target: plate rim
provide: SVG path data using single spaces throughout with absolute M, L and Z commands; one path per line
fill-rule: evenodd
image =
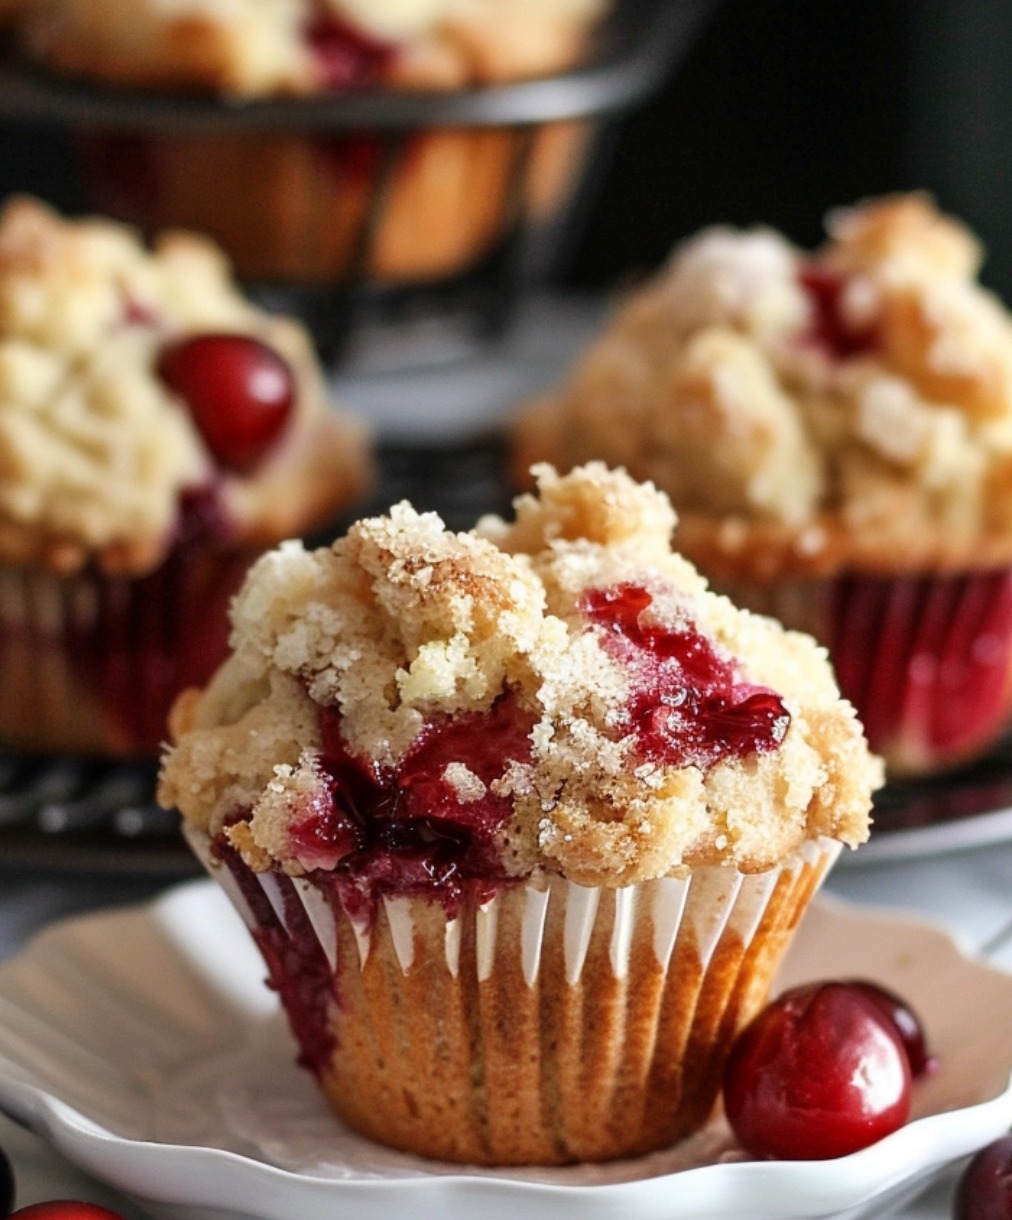
M 248 1204 L 254 1192 L 270 1196 L 297 1189 L 331 1204 L 341 1197 L 357 1206 L 388 1203 L 395 1212 L 406 1191 L 429 1204 L 442 1200 L 461 1207 L 491 1193 L 514 1204 L 543 1196 L 554 1208 L 564 1199 L 603 1214 L 624 1201 L 631 1216 L 655 1217 L 685 1215 L 713 1218 L 729 1214 L 761 1184 L 773 1197 L 791 1186 L 807 1212 L 749 1211 L 748 1216 L 807 1216 L 816 1195 L 826 1210 L 810 1214 L 833 1215 L 841 1208 L 858 1206 L 902 1184 L 940 1171 L 1012 1125 L 1012 1069 L 1005 1089 L 972 1105 L 919 1117 L 877 1143 L 832 1163 L 839 1172 L 826 1175 L 827 1162 L 751 1161 L 699 1166 L 619 1182 L 559 1183 L 467 1172 L 344 1180 L 287 1168 L 233 1150 L 129 1138 L 106 1130 L 68 1102 L 30 1081 L 10 1079 L 8 1056 L 0 1054 L 0 1110 L 45 1139 L 80 1168 L 137 1200 L 205 1209 Z M 147 902 L 120 906 L 58 920 L 34 937 L 19 955 L 0 965 L 0 998 L 9 966 L 27 957 L 40 940 L 57 940 L 80 924 L 112 919 L 154 924 L 167 938 L 187 906 L 218 896 L 215 882 L 202 879 L 176 884 Z M 919 913 L 859 904 L 822 892 L 815 901 L 830 918 L 844 917 L 872 925 L 886 923 L 897 932 L 910 928 L 941 935 L 967 964 L 1009 978 L 1012 974 L 975 954 L 939 921 Z M 671 1211 L 673 1200 L 652 1201 L 676 1177 L 691 1197 L 692 1213 Z M 236 1186 L 247 1191 L 238 1200 Z M 206 1163 L 214 1173 L 201 1172 Z

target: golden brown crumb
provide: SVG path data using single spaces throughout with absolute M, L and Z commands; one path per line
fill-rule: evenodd
M 607 8 L 602 0 L 322 0 L 160 0 L 37 0 L 15 8 L 27 49 L 49 67 L 115 83 L 146 87 L 196 88 L 236 96 L 307 93 L 327 87 L 306 30 L 313 20 L 326 15 L 360 32 L 363 41 L 389 45 L 395 51 L 383 65 L 387 82 L 400 87 L 442 89 L 550 73 L 570 65 L 580 54 L 588 32 Z
M 538 493 L 518 500 L 514 522 L 487 517 L 471 533 L 450 533 L 438 517 L 399 503 L 387 516 L 360 521 L 330 547 L 310 552 L 297 543 L 284 544 L 257 563 L 233 606 L 233 654 L 204 693 L 183 699 L 174 720 L 176 744 L 164 760 L 159 799 L 179 807 L 187 820 L 215 835 L 239 812 L 253 815 L 232 840 L 254 869 L 273 861 L 294 874 L 307 867 L 286 831 L 306 804 L 330 799 L 318 764 L 320 707 L 340 712 L 342 732 L 352 752 L 383 767 L 395 765 L 433 718 L 485 713 L 505 690 L 533 719 L 531 759 L 508 762 L 491 787 L 510 799 L 512 811 L 502 848 L 505 865 L 516 875 L 544 869 L 584 884 L 623 885 L 696 864 L 726 862 L 749 872 L 772 866 L 805 839 L 828 835 L 855 846 L 867 836 L 871 793 L 882 777 L 849 704 L 841 700 L 824 653 L 811 639 L 744 612 L 711 592 L 694 568 L 669 548 L 675 517 L 664 493 L 597 463 L 561 476 L 547 466 L 537 470 Z M 779 749 L 699 766 L 651 762 L 638 755 L 631 735 L 616 734 L 631 678 L 579 609 L 582 594 L 628 583 L 652 590 L 651 621 L 674 627 L 690 622 L 736 663 L 742 680 L 778 691 L 791 715 L 790 727 Z M 450 764 L 446 777 L 463 801 L 479 797 L 481 781 L 461 764 Z
M 841 568 L 930 570 L 1009 561 L 1012 549 L 1012 323 L 1004 306 L 975 279 L 982 255 L 973 235 L 920 194 L 876 199 L 829 215 L 826 246 L 809 255 L 770 230 L 709 229 L 682 244 L 652 282 L 632 294 L 558 388 L 526 406 L 515 423 L 515 472 L 520 479 L 537 459 L 564 468 L 596 458 L 619 465 L 667 490 L 679 511 L 681 547 L 713 575 L 768 578 Z
M 308 528 L 358 493 L 368 477 L 365 430 L 329 406 L 321 373 L 304 329 L 293 320 L 267 315 L 242 296 L 220 251 L 204 239 L 181 233 L 167 234 L 150 250 L 130 228 L 102 219 L 66 220 L 38 200 L 17 196 L 0 213 L 0 562 L 42 564 L 63 572 L 93 559 L 107 569 L 138 573 L 157 564 L 171 543 L 182 492 L 219 478 L 224 506 L 237 540 L 270 542 Z M 275 451 L 248 476 L 218 471 L 184 403 L 165 386 L 154 370 L 164 343 L 193 333 L 222 331 L 250 335 L 265 342 L 285 358 L 296 380 L 295 408 Z

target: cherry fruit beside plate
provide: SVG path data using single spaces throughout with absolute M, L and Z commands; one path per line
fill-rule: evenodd
M 894 992 L 878 983 L 863 979 L 850 979 L 847 985 L 858 989 L 877 1005 L 895 1026 L 910 1060 L 911 1075 L 916 1078 L 935 1070 L 938 1061 L 930 1054 L 924 1027 L 918 1015 L 908 1002 Z
M 986 1146 L 972 1158 L 960 1177 L 954 1198 L 953 1213 L 955 1220 L 1008 1220 L 1012 1215 L 1012 1135 L 1007 1135 Z
M 903 1125 L 909 1116 L 911 1099 L 911 1067 L 898 1032 L 879 1007 L 859 990 L 843 983 L 829 982 L 802 985 L 787 991 L 760 1012 L 738 1037 L 725 1064 L 724 1101 L 728 1120 L 742 1147 L 755 1156 L 782 1159 L 814 1160 L 845 1156 L 878 1141 Z

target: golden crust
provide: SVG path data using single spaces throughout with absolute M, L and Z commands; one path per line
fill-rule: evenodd
M 183 492 L 218 480 L 231 541 L 236 545 L 274 541 L 318 524 L 359 494 L 368 479 L 367 437 L 360 425 L 330 408 L 316 357 L 300 324 L 259 311 L 240 294 L 218 249 L 186 233 L 165 234 L 149 251 L 128 228 L 101 219 L 66 220 L 36 200 L 18 196 L 0 212 L 0 562 L 70 571 L 92 561 L 106 570 L 138 574 L 155 567 L 170 546 Z M 249 475 L 219 471 L 183 403 L 158 378 L 154 369 L 163 343 L 181 335 L 222 330 L 255 336 L 282 354 L 297 382 L 295 410 L 275 450 Z
M 560 386 L 524 406 L 515 420 L 512 462 L 516 480 L 526 483 L 530 464 L 544 459 L 563 469 L 595 458 L 619 465 L 667 490 L 683 519 L 678 544 L 707 571 L 765 579 L 846 569 L 943 571 L 1012 561 L 1012 322 L 1003 306 L 975 280 L 982 254 L 973 235 L 920 194 L 874 200 L 830 214 L 826 246 L 809 256 L 768 230 L 710 229 L 683 244 L 652 282 L 631 294 Z
M 396 88 L 451 89 L 547 74 L 572 66 L 584 53 L 587 36 L 606 8 L 604 0 L 387 0 L 329 0 L 322 6 L 314 0 L 240 0 L 226 5 L 219 0 L 179 0 L 171 6 L 149 0 L 38 0 L 21 12 L 21 34 L 29 52 L 52 69 L 120 86 L 200 90 L 228 96 L 263 96 L 313 93 L 326 86 L 304 32 L 311 20 L 323 11 L 360 32 L 363 38 L 389 44 L 395 52 L 386 63 L 384 83 Z
M 439 518 L 398 504 L 388 516 L 360 521 L 331 547 L 311 552 L 288 542 L 255 565 L 233 607 L 233 654 L 203 693 L 183 698 L 172 723 L 176 744 L 164 760 L 158 796 L 195 825 L 215 835 L 240 811 L 253 813 L 237 845 L 253 868 L 270 860 L 292 874 L 313 866 L 289 840 L 288 825 L 306 800 L 326 799 L 326 786 L 316 772 L 319 707 L 335 708 L 351 751 L 380 765 L 394 765 L 433 716 L 483 713 L 508 689 L 534 718 L 531 762 L 507 764 L 492 791 L 509 797 L 512 811 L 502 848 L 504 865 L 518 876 L 544 870 L 590 885 L 624 885 L 697 865 L 730 863 L 747 872 L 768 869 L 809 838 L 832 837 L 854 846 L 867 836 L 871 793 L 882 777 L 849 704 L 841 700 L 823 650 L 810 639 L 740 610 L 711 592 L 694 568 L 669 548 L 674 516 L 664 494 L 596 464 L 561 477 L 545 466 L 538 471 L 538 495 L 520 498 L 513 523 L 489 517 L 466 535 L 447 532 Z M 607 651 L 578 608 L 583 593 L 628 582 L 649 585 L 660 621 L 690 621 L 734 661 L 744 680 L 778 691 L 791 713 L 791 727 L 779 749 L 701 767 L 636 761 L 633 740 L 613 732 L 630 689 L 628 673 Z M 460 767 L 450 778 L 465 801 L 476 779 Z

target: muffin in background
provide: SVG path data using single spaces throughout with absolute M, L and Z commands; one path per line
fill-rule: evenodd
M 973 760 L 991 748 L 1007 726 L 1012 696 L 1012 327 L 1006 308 L 977 281 L 982 252 L 973 235 L 921 193 L 877 198 L 828 216 L 828 242 L 815 253 L 802 252 L 770 229 L 704 231 L 676 248 L 667 266 L 625 300 L 561 385 L 520 410 L 513 429 L 515 473 L 521 479 L 532 460 L 550 460 L 563 468 L 598 457 L 664 487 L 679 512 L 678 546 L 721 588 L 741 603 L 813 634 L 829 648 L 843 693 L 855 704 L 874 749 L 884 755 L 891 777 L 929 775 Z
M 101 218 L 65 219 L 40 201 L 24 196 L 9 200 L 0 213 L 0 743 L 27 751 L 157 756 L 170 703 L 182 687 L 205 680 L 227 652 L 227 604 L 253 558 L 279 541 L 329 522 L 364 490 L 370 479 L 369 442 L 363 427 L 331 406 L 312 348 L 300 324 L 254 309 L 236 289 L 222 254 L 205 239 L 182 233 L 166 234 L 150 250 L 128 228 Z
M 805 907 L 840 848 L 866 839 L 871 792 L 882 776 L 850 705 L 841 700 L 823 650 L 809 638 L 737 609 L 669 547 L 675 517 L 664 494 L 595 463 L 564 476 L 540 467 L 537 495 L 519 498 L 514 522 L 490 516 L 462 534 L 403 502 L 315 552 L 288 542 L 258 561 L 233 605 L 233 653 L 204 690 L 184 693 L 172 713 L 174 744 L 164 757 L 158 798 L 182 812 L 187 839 L 243 915 L 259 947 L 306 1065 L 346 1124 L 376 1141 L 432 1158 L 483 1164 L 561 1163 L 633 1156 L 671 1143 L 706 1123 L 716 1100 L 723 1061 L 735 1033 L 759 1007 Z
M 444 278 L 478 262 L 506 237 L 520 210 L 539 225 L 559 211 L 575 185 L 588 132 L 579 123 L 551 122 L 526 130 L 506 123 L 416 130 L 408 122 L 391 131 L 270 124 L 259 130 L 215 125 L 213 116 L 205 129 L 84 131 L 81 155 L 96 207 L 152 231 L 183 224 L 219 241 L 244 279 L 334 283 L 349 275 L 396 283 Z M 166 5 L 158 0 L 39 0 L 24 10 L 18 29 L 26 53 L 53 72 L 116 88 L 219 98 L 226 116 L 238 103 L 292 97 L 322 99 L 379 89 L 407 99 L 412 93 L 448 93 L 553 75 L 579 65 L 609 4 L 604 0 L 239 0 L 229 5 L 193 0 Z

